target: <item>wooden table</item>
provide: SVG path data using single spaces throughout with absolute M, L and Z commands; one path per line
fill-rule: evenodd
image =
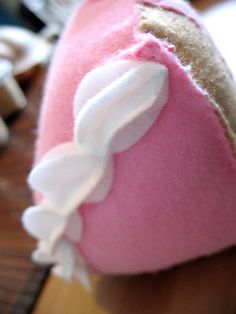
M 37 305 L 34 314 L 133 314 L 236 314 L 236 248 L 210 258 L 204 258 L 200 260 L 177 267 L 171 270 L 159 273 L 155 275 L 146 275 L 134 277 L 120 277 L 92 276 L 92 292 L 87 292 L 77 281 L 70 284 L 64 282 L 56 277 L 50 276 Z
M 41 97 L 42 85 L 44 81 L 45 71 L 41 70 L 35 76 L 24 88 L 28 101 L 28 106 L 21 113 L 7 121 L 10 131 L 10 141 L 6 148 L 0 150 L 0 313 L 3 314 L 9 313 L 24 314 L 29 312 L 33 306 L 41 287 L 47 273 L 46 269 L 32 264 L 30 256 L 35 244 L 32 238 L 23 231 L 20 219 L 23 210 L 31 204 L 31 193 L 26 184 L 26 177 L 31 167 L 34 143 L 35 139 L 36 121 L 38 116 L 38 110 Z

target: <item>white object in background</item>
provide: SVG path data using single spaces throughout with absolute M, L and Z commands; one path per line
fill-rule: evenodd
M 212 37 L 215 43 L 226 61 L 233 74 L 235 81 L 236 79 L 236 39 L 235 35 L 236 25 L 236 0 L 230 0 L 224 2 L 221 4 L 215 6 L 211 9 L 203 13 L 202 16 L 203 21 Z
M 11 62 L 7 60 L 0 60 L 0 116 L 4 118 L 15 112 L 24 108 L 27 103 L 27 101 L 20 87 L 12 75 L 13 67 Z
M 26 29 L 21 27 L 7 26 L 0 26 L 0 59 L 5 59 L 10 61 L 13 66 L 12 70 L 14 76 L 18 82 L 26 81 L 31 78 L 37 66 L 42 64 L 46 64 L 49 60 L 51 56 L 53 47 L 51 43 L 48 43 L 45 39 L 38 35 Z
M 3 120 L 0 117 L 0 147 L 2 147 L 6 145 L 8 141 L 9 136 L 9 132 Z

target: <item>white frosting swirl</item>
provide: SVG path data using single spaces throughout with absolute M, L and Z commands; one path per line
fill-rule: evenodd
M 166 67 L 155 62 L 141 61 L 120 60 L 109 63 L 93 70 L 84 77 L 77 90 L 74 103 L 75 128 L 73 141 L 59 145 L 49 151 L 38 165 L 31 172 L 29 178 L 30 187 L 44 195 L 41 203 L 26 210 L 23 216 L 23 224 L 27 231 L 39 240 L 38 250 L 33 255 L 34 259 L 40 262 L 56 264 L 53 271 L 69 280 L 74 273 L 87 287 L 89 283 L 85 270 L 85 264 L 82 258 L 73 247 L 73 243 L 79 241 L 82 230 L 82 223 L 78 208 L 83 203 L 102 201 L 108 193 L 112 183 L 113 173 L 113 165 L 112 154 L 126 150 L 142 138 L 156 120 L 168 98 L 168 71 Z

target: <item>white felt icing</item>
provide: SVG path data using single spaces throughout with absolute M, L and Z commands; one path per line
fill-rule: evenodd
M 73 142 L 61 144 L 49 151 L 42 160 L 32 171 L 29 177 L 29 183 L 32 188 L 42 194 L 43 198 L 42 202 L 38 205 L 28 208 L 23 215 L 23 223 L 28 232 L 39 240 L 38 250 L 33 255 L 34 259 L 43 263 L 53 263 L 55 273 L 69 280 L 73 274 L 88 287 L 88 279 L 82 259 L 73 247 L 73 243 L 79 241 L 82 230 L 82 223 L 78 208 L 82 203 L 99 201 L 105 198 L 111 187 L 113 176 L 113 164 L 112 155 L 127 149 L 140 140 L 153 124 L 167 101 L 168 95 L 168 69 L 164 66 L 153 62 L 143 61 L 132 61 L 124 60 L 109 63 L 93 70 L 84 77 L 77 90 L 74 103 L 74 111 L 75 125 Z

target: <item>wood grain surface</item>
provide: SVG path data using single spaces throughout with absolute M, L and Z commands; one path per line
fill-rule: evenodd
M 125 277 L 91 276 L 92 286 L 92 291 L 89 292 L 84 289 L 79 282 L 66 283 L 56 277 L 50 276 L 37 305 L 34 314 L 42 314 L 46 313 L 55 314 L 159 314 L 236 314 L 236 249 L 231 249 L 210 258 L 203 258 L 199 260 L 179 266 L 167 271 L 163 271 L 156 274 L 152 274 L 133 277 Z
M 28 100 L 28 105 L 22 112 L 8 120 L 7 123 L 10 130 L 10 141 L 8 145 L 0 151 L 0 314 L 11 313 L 24 314 L 30 311 L 38 294 L 40 286 L 45 277 L 45 268 L 35 266 L 31 261 L 31 253 L 36 243 L 23 231 L 20 219 L 23 210 L 32 203 L 31 194 L 26 184 L 26 177 L 31 167 L 35 136 L 36 121 L 38 117 L 38 109 L 41 98 L 42 85 L 44 81 L 45 71 L 41 70 L 37 74 L 31 81 L 26 84 L 24 89 Z

